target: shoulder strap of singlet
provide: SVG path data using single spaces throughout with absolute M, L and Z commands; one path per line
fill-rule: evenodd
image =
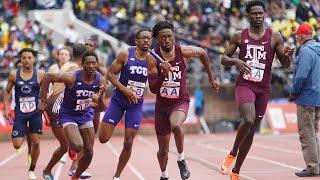
M 248 38 L 248 34 L 249 34 L 248 28 L 244 28 L 246 29 L 243 29 L 241 33 L 241 37 L 240 46 L 242 43 L 241 42 L 243 42 L 246 36 L 246 38 Z
M 19 69 L 21 68 L 17 69 L 16 76 L 16 82 L 21 81 L 21 74 L 20 76 L 21 69 Z
M 34 82 L 38 83 L 37 72 L 37 71 L 34 67 L 33 72 L 33 73 L 31 81 L 35 81 Z
M 99 85 L 100 83 L 101 74 L 98 72 L 97 73 L 96 71 L 95 76 L 94 84 Z
M 271 30 L 273 29 L 269 27 L 268 26 L 267 31 L 269 37 L 267 37 L 271 39 L 273 30 Z
M 130 58 L 135 58 L 135 46 L 132 46 L 128 48 L 128 60 L 130 60 Z
M 81 81 L 82 82 L 81 74 L 81 70 L 77 70 L 76 72 L 75 70 L 76 81 Z

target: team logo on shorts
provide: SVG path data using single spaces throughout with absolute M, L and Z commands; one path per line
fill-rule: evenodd
M 18 131 L 16 130 L 15 129 L 12 133 L 12 136 L 17 136 L 18 135 Z
M 113 119 L 109 119 L 109 122 L 114 123 L 114 120 Z

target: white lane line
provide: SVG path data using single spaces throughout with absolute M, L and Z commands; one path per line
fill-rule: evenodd
M 274 175 L 276 173 L 292 173 L 292 171 L 290 170 L 264 170 L 260 169 L 262 170 L 244 170 L 240 172 L 244 173 L 253 174 L 259 174 L 257 175 L 264 174 L 270 174 Z
M 136 169 L 128 162 L 127 165 L 132 172 L 137 176 L 139 180 L 145 180 L 145 179 L 140 172 Z M 109 143 L 108 141 L 107 146 L 115 156 L 119 157 L 120 155 L 120 154 L 110 142 Z
M 60 174 L 61 176 L 62 169 L 66 161 L 67 155 L 67 153 L 65 153 L 60 160 L 57 168 L 55 172 L 54 178 L 55 180 L 59 180 Z
M 297 133 L 292 133 L 294 134 L 288 134 L 272 135 L 263 135 L 259 134 L 255 135 L 255 139 L 270 139 L 278 141 L 289 141 L 287 140 L 299 141 L 299 137 Z
M 254 143 L 253 146 L 269 150 L 282 152 L 287 153 L 293 154 L 302 155 L 302 152 L 295 151 L 289 150 L 285 148 L 272 147 L 264 145 L 258 143 Z
M 15 152 L 5 159 L 0 162 L 0 167 L 4 165 L 15 158 L 19 155 L 23 153 L 26 149 L 26 145 L 25 147 L 24 145 L 19 153 Z
M 286 148 L 272 147 L 269 144 L 268 146 L 263 144 L 254 142 L 253 145 L 253 146 L 269 150 L 282 152 L 291 154 L 302 155 L 302 152 L 298 151 L 296 151 L 290 150 Z M 287 143 L 289 139 L 286 139 L 286 137 L 294 137 L 298 135 L 276 135 L 278 136 L 273 135 L 269 136 L 257 135 L 256 139 L 268 139 L 273 138 L 273 140 L 282 141 L 286 141 Z M 213 135 L 214 139 L 209 141 L 201 142 L 202 144 L 212 142 L 223 142 L 227 141 L 223 138 L 215 135 Z M 290 139 L 296 141 L 298 141 L 295 139 Z
M 276 161 L 275 161 L 265 158 L 254 156 L 252 156 L 248 155 L 247 158 L 250 159 L 262 161 L 272 164 L 273 164 L 287 168 L 295 170 L 302 170 L 302 168 L 290 165 Z M 217 148 L 212 146 L 208 144 L 195 143 L 201 147 L 217 151 L 224 153 L 229 153 L 230 151 L 226 149 L 222 148 Z
M 148 146 L 153 148 L 156 149 L 155 144 L 146 139 L 139 135 L 137 137 L 138 141 L 139 140 L 148 145 Z
M 186 158 L 201 164 L 204 166 L 214 170 L 218 172 L 219 173 L 220 166 L 212 163 L 213 162 L 208 161 L 204 159 L 195 157 L 190 155 L 189 154 Z M 156 144 L 155 144 L 139 135 L 138 137 L 137 135 L 137 139 L 143 142 L 149 146 L 156 149 Z M 240 174 L 240 177 L 245 178 L 247 180 L 257 180 L 253 178 L 242 174 Z M 176 152 L 171 150 L 169 152 L 176 154 Z

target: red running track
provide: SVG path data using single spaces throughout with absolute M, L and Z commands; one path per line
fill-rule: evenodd
M 277 179 L 285 180 L 300 179 L 294 175 L 294 171 L 298 171 L 305 167 L 297 134 L 289 134 L 285 135 L 256 135 L 252 148 L 242 168 L 241 175 L 241 179 L 254 180 L 264 180 Z M 220 174 L 218 170 L 219 165 L 232 146 L 236 134 L 219 134 L 210 136 L 202 135 L 185 135 L 185 153 L 187 157 L 187 163 L 191 173 L 191 180 L 228 180 L 229 178 Z M 135 141 L 131 158 L 121 177 L 121 180 L 152 180 L 159 179 L 160 175 L 160 171 L 156 157 L 157 147 L 156 136 L 137 136 Z M 91 179 L 100 180 L 111 179 L 115 171 L 118 159 L 118 155 L 122 149 L 123 137 L 117 136 L 112 138 L 110 142 L 106 144 L 100 144 L 97 139 L 94 148 L 94 157 L 89 169 L 93 176 Z M 21 154 L 17 155 L 14 151 L 11 142 L 0 142 L 0 179 L 7 180 L 18 180 L 27 179 L 27 166 L 26 148 Z M 42 179 L 41 174 L 42 170 L 48 161 L 52 153 L 58 144 L 57 140 L 41 140 L 41 152 L 36 171 L 38 178 Z M 180 179 L 178 168 L 176 163 L 177 157 L 173 136 L 172 135 L 168 166 L 168 172 L 171 180 L 176 180 Z M 61 180 L 70 179 L 67 175 L 67 171 L 70 165 L 70 161 L 67 157 L 66 164 L 60 163 L 53 169 L 52 173 Z M 315 178 L 308 178 L 308 180 L 319 179 L 319 177 Z

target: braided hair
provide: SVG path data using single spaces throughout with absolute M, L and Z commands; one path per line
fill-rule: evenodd
M 154 26 L 152 29 L 152 37 L 157 38 L 159 31 L 165 29 L 171 29 L 174 33 L 174 28 L 173 24 L 167 21 L 158 21 Z

